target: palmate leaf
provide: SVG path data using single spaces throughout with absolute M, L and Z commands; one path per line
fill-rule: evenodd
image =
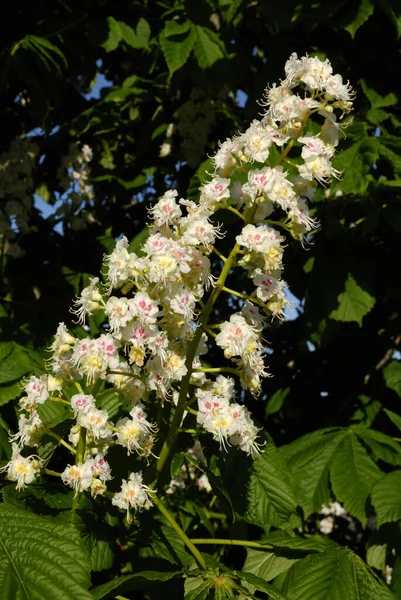
M 322 553 L 311 555 L 293 565 L 286 573 L 280 589 L 284 594 L 288 593 L 292 600 L 395 600 L 395 597 L 386 585 L 369 568 L 360 558 L 347 548 L 335 548 Z
M 332 460 L 339 445 L 346 435 L 345 431 L 335 428 L 327 428 L 303 436 L 291 444 L 281 448 L 293 476 L 294 485 L 297 490 L 297 498 L 304 511 L 306 517 L 315 512 L 320 512 L 322 504 L 327 504 L 330 499 L 329 478 L 329 470 Z
M 401 362 L 395 360 L 391 362 L 384 368 L 383 373 L 384 379 L 387 387 L 393 390 L 401 397 Z
M 345 288 L 338 298 L 338 307 L 330 313 L 330 318 L 338 321 L 349 322 L 357 322 L 361 327 L 363 317 L 368 313 L 369 313 L 375 304 L 376 299 L 359 285 L 357 283 L 349 272 L 347 281 L 345 283 Z
M 374 483 L 381 478 L 382 473 L 370 457 L 368 453 L 350 429 L 349 435 L 346 436 L 338 447 L 336 451 L 330 471 L 330 478 L 335 496 L 343 502 L 346 509 L 363 523 L 366 521 L 366 514 L 365 505 Z
M 179 29 L 175 29 L 167 22 L 165 30 L 162 31 L 160 35 L 160 45 L 169 70 L 170 76 L 176 71 L 184 66 L 188 59 L 193 49 L 196 38 L 195 29 L 191 26 L 186 27 L 186 24 Z
M 217 61 L 225 57 L 223 53 L 219 38 L 210 29 L 197 25 L 196 26 L 196 41 L 194 47 L 195 56 L 201 69 L 206 69 L 212 66 Z
M 146 571 L 145 571 L 134 574 L 116 578 L 109 582 L 101 585 L 91 590 L 91 598 L 95 600 L 99 600 L 103 598 L 114 598 L 118 594 L 132 590 L 147 588 L 152 584 L 149 582 L 162 583 L 172 579 L 181 575 L 181 571 L 166 572 Z
M 371 497 L 372 503 L 376 511 L 378 519 L 378 528 L 384 523 L 401 520 L 401 471 L 399 470 L 388 474 L 379 480 L 373 488 Z
M 246 517 L 252 522 L 262 526 L 268 524 L 278 526 L 283 525 L 295 513 L 297 502 L 294 489 L 290 480 L 286 464 L 279 450 L 269 440 L 264 451 L 253 463 L 250 470 L 250 477 L 247 492 L 247 506 Z
M 61 524 L 53 518 L 45 518 L 5 505 L 0 505 L 0 597 L 5 599 L 26 600 L 53 600 L 58 597 L 67 600 L 87 600 L 93 597 L 87 590 L 90 584 L 90 565 L 89 558 L 81 544 L 79 535 L 72 526 Z
M 317 431 L 302 437 L 291 444 L 281 448 L 292 471 L 298 499 L 306 517 L 315 512 L 320 512 L 322 504 L 327 504 L 331 499 L 330 482 L 337 500 L 343 503 L 347 511 L 364 523 L 366 519 L 366 502 L 376 481 L 381 477 L 382 473 L 375 463 L 373 457 L 379 458 L 390 464 L 397 464 L 401 457 L 401 447 L 388 436 L 377 431 L 360 426 L 355 426 L 348 428 L 329 428 Z M 365 446 L 369 448 L 369 453 Z
M 360 0 L 359 8 L 355 17 L 353 21 L 347 26 L 345 28 L 350 34 L 353 39 L 357 31 L 369 18 L 373 14 L 374 10 L 374 4 L 373 0 Z

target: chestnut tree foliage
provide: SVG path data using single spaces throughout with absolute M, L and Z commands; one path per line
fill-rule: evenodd
M 1 16 L 0 86 L 1 144 L 0 153 L 0 468 L 0 599 L 161 598 L 270 598 L 278 600 L 401 599 L 401 354 L 401 285 L 397 273 L 401 227 L 400 55 L 401 13 L 393 0 L 336 0 L 332 2 L 215 0 L 142 1 L 134 0 L 39 0 L 31 5 L 5 2 Z M 148 434 L 156 439 L 144 462 L 112 445 L 108 454 L 114 478 L 88 495 L 84 486 L 66 487 L 72 476 L 65 465 L 82 462 L 91 447 L 80 433 L 87 425 L 81 420 L 75 441 L 68 435 L 79 410 L 76 387 L 55 388 L 37 410 L 46 430 L 29 453 L 23 451 L 11 482 L 4 472 L 17 454 L 9 440 L 18 430 L 23 386 L 47 373 L 53 336 L 61 321 L 69 328 L 63 343 L 83 345 L 88 333 L 78 322 L 80 302 L 70 314 L 74 296 L 90 285 L 93 305 L 85 321 L 93 338 L 108 335 L 99 306 L 111 280 L 111 261 L 99 272 L 104 254 L 110 256 L 126 236 L 129 251 L 142 259 L 159 198 L 169 189 L 195 203 L 216 170 L 212 158 L 222 142 L 245 131 L 265 107 L 258 104 L 267 85 L 285 78 L 283 66 L 293 52 L 329 61 L 356 92 L 353 111 L 340 120 L 340 141 L 333 159 L 333 177 L 322 182 L 308 206 L 317 225 L 302 238 L 287 222 L 283 229 L 285 297 L 294 303 L 283 319 L 266 317 L 264 334 L 269 377 L 263 378 L 256 395 L 233 372 L 238 402 L 248 408 L 260 437 L 248 453 L 215 439 L 201 427 L 195 404 L 185 405 L 190 379 L 173 383 L 178 396 L 185 385 L 177 406 L 156 387 L 146 399 Z M 129 396 L 85 372 L 86 391 L 97 411 L 107 411 L 117 429 L 130 409 Z M 214 275 L 227 265 L 241 230 L 235 206 L 217 211 L 211 222 L 225 235 L 208 255 Z M 247 269 L 236 269 L 229 282 L 232 293 L 212 300 L 217 323 L 224 323 L 241 310 L 250 288 Z M 217 328 L 205 332 L 216 340 L 198 369 L 235 369 Z M 129 482 L 137 497 L 129 506 L 148 509 L 124 514 L 118 501 L 122 481 L 143 470 L 143 479 Z M 287 169 L 297 169 L 301 145 L 295 138 L 294 153 L 272 155 L 272 166 L 288 159 Z M 261 313 L 269 306 L 261 291 L 257 296 Z M 130 364 L 139 369 L 141 359 L 130 353 Z M 26 481 L 26 468 L 36 474 L 33 482 Z M 246 226 L 256 217 L 244 211 Z M 191 410 L 179 428 L 184 407 Z

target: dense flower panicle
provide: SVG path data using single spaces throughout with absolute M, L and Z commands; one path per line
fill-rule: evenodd
M 285 66 L 285 78 L 268 88 L 263 103 L 267 110 L 260 120 L 253 120 L 247 130 L 221 143 L 211 160 L 215 171 L 200 185 L 198 201 L 179 197 L 177 190 L 168 190 L 149 211 L 148 235 L 137 253 L 131 252 L 126 236 L 118 240 L 113 251 L 104 258 L 104 286 L 94 276 L 76 299 L 72 311 L 81 326 L 87 317 L 104 315 L 104 330 L 94 338 L 88 326 L 83 337 L 72 335 L 61 322 L 50 350 L 52 375 L 30 378 L 25 382 L 18 431 L 12 438 L 14 455 L 4 469 L 20 489 L 35 479 L 43 465 L 36 456 L 23 457 L 21 452 L 37 445 L 45 429 L 36 408 L 53 401 L 70 406 L 73 419 L 65 448 L 76 454 L 76 465 L 67 465 L 60 478 L 77 493 L 86 491 L 94 497 L 105 493 L 113 471 L 104 456 L 110 445 L 149 463 L 157 440 L 158 426 L 148 415 L 157 414 L 169 400 L 180 419 L 172 419 L 172 428 L 190 418 L 192 400 L 197 400 L 196 422 L 226 451 L 232 445 L 254 458 L 264 449 L 261 434 L 245 404 L 236 400 L 235 385 L 257 396 L 261 393 L 263 379 L 269 376 L 265 362 L 266 349 L 263 337 L 265 326 L 274 317 L 282 318 L 287 304 L 283 257 L 287 234 L 304 243 L 317 223 L 309 206 L 319 185 L 325 185 L 342 175 L 331 165 L 341 136 L 343 115 L 352 110 L 353 91 L 333 70 L 328 60 L 292 54 Z M 111 502 L 128 513 L 149 507 L 152 489 L 143 484 L 142 473 L 131 473 Z M 68 175 L 89 199 L 92 192 L 88 177 L 92 150 L 85 145 L 69 160 Z M 219 250 L 219 240 L 225 237 L 225 230 L 218 222 L 219 211 L 228 211 L 237 224 L 233 251 Z M 167 493 L 184 488 L 189 479 L 201 489 L 211 489 L 206 475 L 199 479 L 190 465 L 172 480 Z M 232 379 L 218 373 L 227 369 L 208 367 L 208 352 L 217 345 L 231 362 Z M 226 315 L 220 297 L 217 310 L 214 304 L 220 294 L 228 297 L 233 292 L 239 305 L 234 314 Z M 227 275 L 234 280 L 238 268 L 247 275 L 240 291 L 225 287 Z M 202 464 L 206 463 L 198 441 L 190 452 Z M 325 530 L 329 530 L 337 513 L 329 508 Z M 220 273 L 212 270 L 221 264 Z M 313 117 L 314 128 L 307 123 Z

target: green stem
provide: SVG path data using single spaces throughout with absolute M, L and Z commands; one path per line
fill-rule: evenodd
M 227 259 L 224 255 L 217 250 L 213 245 L 212 248 L 212 249 L 215 254 L 225 263 Z
M 274 546 L 262 544 L 257 542 L 250 541 L 244 540 L 218 539 L 214 539 L 192 538 L 191 540 L 193 544 L 207 545 L 222 545 L 239 546 L 257 548 L 263 550 L 274 550 Z
M 289 230 L 289 227 L 285 224 L 280 221 L 276 221 L 268 219 L 263 219 L 265 220 L 256 220 L 251 223 L 256 224 L 268 224 L 280 227 L 286 230 Z
M 48 469 L 45 468 L 43 471 L 45 474 L 57 477 L 61 477 L 61 473 Z
M 196 547 L 194 543 L 188 537 L 182 529 L 178 524 L 171 513 L 167 509 L 163 504 L 160 499 L 156 497 L 152 497 L 152 501 L 159 510 L 167 520 L 172 527 L 180 537 L 184 543 L 193 555 L 196 560 L 198 564 L 202 569 L 206 569 L 207 567 L 205 560 L 200 551 Z
M 135 374 L 129 373 L 114 370 L 110 370 L 109 369 L 108 374 L 121 375 L 125 377 L 128 377 L 140 380 L 141 381 L 143 381 L 143 377 L 140 376 Z
M 76 455 L 78 453 L 77 452 L 71 445 L 64 441 L 65 440 L 53 432 L 49 429 L 45 428 L 45 433 L 50 436 L 57 440 L 58 442 L 66 448 L 72 453 Z
M 92 389 L 91 393 L 93 397 L 97 397 L 96 396 L 100 389 L 102 385 L 103 381 L 100 379 L 98 379 L 94 385 Z
M 242 220 L 245 221 L 245 217 L 236 209 L 233 207 L 229 205 L 226 208 L 237 216 Z
M 234 264 L 237 255 L 240 249 L 240 245 L 236 243 L 226 261 L 215 286 L 210 295 L 201 315 L 200 321 L 192 341 L 188 348 L 186 362 L 187 374 L 182 378 L 178 401 L 172 421 L 164 443 L 160 452 L 159 459 L 156 466 L 157 475 L 159 479 L 173 446 L 185 410 L 188 391 L 193 368 L 193 363 L 202 334 L 202 326 L 207 324 L 208 319 L 216 301 L 223 289 L 227 277 Z
M 232 295 L 234 295 L 238 297 L 243 299 L 247 299 L 253 301 L 254 299 L 248 295 L 238 292 L 235 290 L 233 290 L 224 286 L 222 290 Z
M 238 369 L 234 368 L 226 367 L 220 367 L 216 368 L 198 368 L 194 369 L 194 372 L 215 373 L 225 373 L 223 372 L 232 373 L 238 375 Z
M 221 513 L 210 511 L 206 509 L 205 510 L 205 511 L 208 517 L 211 518 L 222 520 L 227 520 L 227 515 Z
M 204 325 L 202 325 L 203 328 L 205 332 L 209 334 L 211 337 L 215 338 L 216 336 L 216 335 L 208 326 Z
M 80 429 L 80 434 L 77 449 L 76 456 L 75 465 L 81 464 L 84 462 L 86 453 L 86 429 L 81 426 Z M 80 496 L 80 492 L 77 492 L 74 497 L 72 502 L 71 513 L 71 522 L 74 514 L 78 507 L 79 503 Z
M 48 401 L 59 403 L 68 406 L 70 409 L 71 407 L 71 403 L 67 401 L 60 398 L 51 397 L 51 395 L 48 399 Z

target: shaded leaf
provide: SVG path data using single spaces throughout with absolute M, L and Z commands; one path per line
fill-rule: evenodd
M 393 390 L 401 397 L 401 362 L 394 360 L 387 365 L 383 370 L 383 374 L 385 382 L 387 387 Z
M 103 598 L 114 598 L 118 594 L 136 589 L 143 589 L 149 587 L 149 582 L 165 582 L 181 575 L 182 571 L 167 572 L 147 571 L 143 571 L 135 574 L 116 578 L 111 581 L 96 587 L 91 590 L 91 597 L 95 600 L 99 600 Z
M 373 488 L 371 497 L 372 503 L 377 513 L 378 519 L 378 527 L 387 522 L 397 521 L 401 519 L 401 471 L 398 470 L 386 475 L 377 482 Z
M 254 460 L 250 470 L 250 478 L 247 491 L 247 509 L 246 516 L 252 522 L 263 526 L 267 524 L 279 526 L 286 522 L 296 509 L 297 503 L 294 490 L 292 486 L 285 461 L 279 450 L 272 443 L 268 441 L 263 453 Z
M 34 600 L 53 600 L 58 597 L 67 600 L 86 600 L 92 598 L 87 589 L 90 583 L 89 573 L 90 569 L 89 559 L 81 544 L 78 533 L 72 526 L 61 524 L 52 518 L 45 518 L 5 505 L 0 505 L 0 587 L 2 598 L 28 598 Z
M 345 290 L 338 298 L 338 307 L 330 313 L 330 318 L 338 321 L 349 322 L 356 321 L 361 327 L 363 317 L 370 312 L 376 302 L 376 299 L 358 285 L 350 273 L 345 284 Z
M 354 20 L 347 26 L 345 28 L 350 34 L 353 39 L 357 31 L 369 18 L 373 14 L 374 10 L 374 4 L 373 0 L 361 0 L 358 11 Z
M 206 69 L 210 67 L 218 60 L 224 58 L 223 52 L 213 35 L 213 32 L 207 28 L 197 25 L 196 28 L 196 42 L 194 48 L 195 55 L 199 65 L 202 69 Z

